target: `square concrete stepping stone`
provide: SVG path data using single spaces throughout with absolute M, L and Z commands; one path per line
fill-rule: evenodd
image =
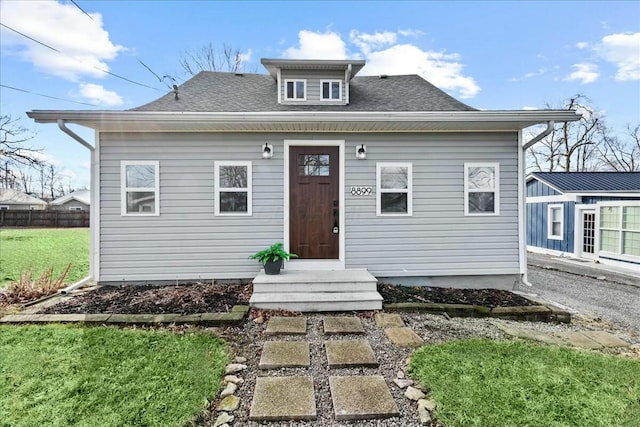
M 354 316 L 332 316 L 330 317 L 323 317 L 323 323 L 324 333 L 328 335 L 353 334 L 364 334 L 364 330 L 363 325 L 360 319 Z
M 306 334 L 307 324 L 307 317 L 272 317 L 268 322 L 265 334 L 268 335 L 302 335 Z
M 396 327 L 394 328 L 387 328 L 383 330 L 387 336 L 392 343 L 400 347 L 417 347 L 421 346 L 425 341 L 408 327 Z
M 249 415 L 249 419 L 253 421 L 277 421 L 300 420 L 315 420 L 317 416 L 313 381 L 313 377 L 302 377 L 257 377 Z
M 399 410 L 393 398 L 383 377 L 378 375 L 374 376 L 329 376 L 329 382 L 334 411 L 336 420 L 351 420 L 385 418 L 393 417 L 399 415 Z
M 564 340 L 568 344 L 572 346 L 587 349 L 597 349 L 602 348 L 602 345 L 588 337 L 580 332 L 560 332 L 555 334 Z
M 328 364 L 330 368 L 361 367 L 375 367 L 379 366 L 375 355 L 368 341 L 364 340 L 333 340 L 331 341 L 325 341 L 325 346 Z
M 399 314 L 387 313 L 375 313 L 375 322 L 378 327 L 386 328 L 391 327 L 404 327 L 406 326 L 404 322 Z
M 628 343 L 615 336 L 610 333 L 603 331 L 582 331 L 581 333 L 591 339 L 595 341 L 604 347 L 631 347 Z
M 264 343 L 261 358 L 259 364 L 259 369 L 270 369 L 286 367 L 310 367 L 310 359 L 309 342 L 281 341 L 268 341 Z

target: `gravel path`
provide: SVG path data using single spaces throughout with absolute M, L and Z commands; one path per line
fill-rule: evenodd
M 562 271 L 549 270 L 529 265 L 528 278 L 533 287 L 524 291 L 535 293 L 547 300 L 560 303 L 584 315 L 605 320 L 636 333 L 640 335 L 640 288 L 634 286 L 567 273 Z
M 318 419 L 314 421 L 280 422 L 268 423 L 268 425 L 293 427 L 304 426 L 419 426 L 416 403 L 404 398 L 403 391 L 392 382 L 399 371 L 407 372 L 405 363 L 413 350 L 400 348 L 390 343 L 382 328 L 377 327 L 370 312 L 357 314 L 363 321 L 365 335 L 356 337 L 366 339 L 371 345 L 381 366 L 374 368 L 360 368 L 328 369 L 323 342 L 328 339 L 355 339 L 354 335 L 328 337 L 323 334 L 322 318 L 328 314 L 307 314 L 307 334 L 303 336 L 264 336 L 267 321 L 259 324 L 249 320 L 241 327 L 226 329 L 224 335 L 238 356 L 246 357 L 248 369 L 239 373 L 245 380 L 236 393 L 241 402 L 239 409 L 235 411 L 233 425 L 255 427 L 265 424 L 248 421 L 253 390 L 258 376 L 313 376 Z M 400 412 L 400 417 L 381 420 L 357 421 L 337 421 L 333 419 L 333 410 L 328 379 L 330 375 L 380 375 L 384 377 Z M 491 319 L 454 318 L 450 320 L 438 315 L 401 313 L 402 318 L 409 327 L 425 340 L 425 344 L 435 344 L 464 338 L 479 337 L 498 340 L 507 339 L 504 333 L 494 325 Z M 310 368 L 287 368 L 267 370 L 258 369 L 263 343 L 267 340 L 309 341 L 312 362 Z M 549 323 L 517 322 L 518 326 L 549 332 L 569 331 L 594 328 L 589 324 L 570 325 Z M 198 421 L 198 425 L 212 426 L 217 412 L 213 411 Z M 615 329 L 617 335 L 630 342 L 640 343 L 640 338 L 631 336 Z M 350 313 L 338 313 L 345 316 Z

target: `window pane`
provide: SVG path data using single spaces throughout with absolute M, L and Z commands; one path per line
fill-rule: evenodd
M 381 188 L 386 189 L 408 189 L 408 168 L 404 167 L 381 167 Z
M 619 232 L 610 230 L 601 230 L 600 250 L 617 253 L 619 252 Z
M 381 213 L 408 213 L 407 204 L 408 197 L 407 193 L 381 193 Z
M 126 187 L 131 188 L 155 188 L 155 165 L 126 165 Z
M 297 81 L 295 82 L 296 86 L 296 95 L 295 97 L 299 99 L 303 99 L 304 97 L 304 81 Z
M 247 212 L 247 198 L 248 196 L 246 192 L 220 192 L 220 212 Z
M 620 208 L 618 207 L 605 206 L 600 208 L 600 227 L 605 228 L 619 228 L 620 224 Z
M 294 82 L 287 82 L 286 85 L 286 98 L 294 98 Z
M 331 98 L 334 99 L 340 99 L 340 83 L 338 82 L 333 82 L 332 85 L 332 94 Z
M 628 231 L 623 233 L 623 254 L 635 256 L 640 256 L 640 232 L 632 232 Z
M 628 206 L 623 208 L 623 229 L 636 230 L 640 231 L 640 206 Z
M 561 236 L 561 223 L 559 222 L 553 222 L 552 225 L 552 236 Z
M 329 165 L 330 156 L 323 154 L 300 154 L 298 157 L 298 167 L 300 176 L 329 176 L 330 172 L 330 163 Z
M 551 208 L 551 219 L 553 222 L 557 222 L 561 221 L 561 215 L 560 217 L 561 211 L 561 209 L 559 208 Z
M 247 166 L 220 166 L 219 169 L 220 184 L 220 188 L 247 188 Z
M 155 192 L 127 192 L 127 213 L 139 213 L 137 212 L 154 213 L 155 211 Z
M 495 167 L 468 167 L 468 189 L 487 189 L 491 190 L 495 188 Z
M 322 85 L 322 98 L 325 99 L 329 99 L 330 93 L 330 87 L 329 89 L 330 84 L 327 82 L 323 82 Z
M 495 212 L 495 196 L 494 192 L 470 192 L 468 195 L 469 204 L 468 209 L 469 213 L 491 213 Z

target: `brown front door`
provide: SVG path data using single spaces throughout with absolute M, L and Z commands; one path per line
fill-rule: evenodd
M 339 147 L 291 146 L 289 154 L 290 197 L 290 251 L 297 254 L 300 259 L 339 259 L 339 216 L 340 212 L 339 199 Z

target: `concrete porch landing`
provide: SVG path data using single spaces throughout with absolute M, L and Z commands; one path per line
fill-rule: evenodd
M 331 311 L 382 310 L 382 297 L 377 291 L 377 279 L 365 269 L 352 269 L 348 270 L 308 271 L 283 270 L 280 275 L 266 275 L 263 270 L 259 273 L 253 281 L 253 294 L 250 300 L 250 305 L 255 308 L 307 312 Z

